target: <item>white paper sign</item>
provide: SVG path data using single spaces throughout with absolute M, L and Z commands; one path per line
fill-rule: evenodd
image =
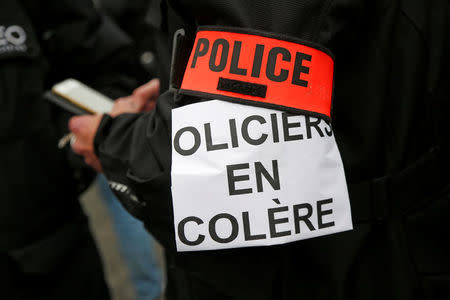
M 214 100 L 177 108 L 172 111 L 172 191 L 177 251 L 191 251 L 246 247 L 281 244 L 344 231 L 352 229 L 351 212 L 342 161 L 330 126 L 323 120 L 301 115 L 289 115 L 280 111 Z

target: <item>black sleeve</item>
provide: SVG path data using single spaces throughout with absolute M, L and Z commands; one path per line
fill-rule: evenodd
M 171 111 L 173 107 L 173 92 L 167 92 L 159 97 L 156 108 L 151 113 L 135 114 L 124 114 L 112 119 L 109 115 L 104 116 L 98 129 L 94 144 L 105 174 L 122 204 L 135 216 L 142 220 L 155 237 L 168 249 L 174 249 L 174 238 L 172 206 L 170 188 L 171 150 Z

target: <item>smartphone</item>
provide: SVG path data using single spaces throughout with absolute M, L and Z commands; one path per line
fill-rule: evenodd
M 107 97 L 77 80 L 73 79 L 67 79 L 53 86 L 51 92 L 46 94 L 46 98 L 51 101 L 69 111 L 76 114 L 81 114 L 85 113 L 92 114 L 99 114 L 111 112 L 113 105 L 113 100 Z

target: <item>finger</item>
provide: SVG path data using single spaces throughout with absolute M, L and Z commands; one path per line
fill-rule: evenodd
M 88 155 L 90 151 L 89 146 L 85 145 L 87 144 L 85 143 L 79 139 L 74 139 L 74 140 L 71 144 L 72 151 L 77 154 L 83 156 Z
M 143 111 L 150 111 L 154 109 L 156 105 L 156 99 L 150 99 L 152 100 L 148 101 L 143 109 Z
M 102 172 L 102 168 L 99 160 L 96 156 L 90 155 L 85 158 L 85 163 L 95 169 L 96 171 L 101 173 Z
M 92 138 L 94 137 L 99 125 L 101 120 L 103 116 L 102 114 L 95 114 L 97 115 L 92 115 L 86 116 L 85 123 L 87 136 L 88 138 Z
M 69 126 L 70 131 L 74 133 L 75 134 L 79 134 L 83 127 L 85 122 L 85 116 L 75 116 L 71 118 L 70 118 L 68 126 Z
M 127 102 L 123 102 L 115 103 L 112 110 L 111 110 L 109 114 L 114 117 L 120 114 L 127 113 L 136 113 L 141 111 L 142 110 L 138 105 L 131 101 L 125 101 Z
M 100 162 L 101 161 L 97 160 L 91 165 L 98 173 L 103 173 L 102 167 Z
M 159 94 L 160 84 L 160 80 L 157 78 L 155 78 L 137 88 L 133 91 L 133 95 L 136 96 L 144 98 L 148 98 L 155 94 Z
M 96 157 L 95 157 L 92 155 L 87 155 L 84 160 L 86 164 L 90 165 L 91 167 L 94 163 L 95 165 L 96 159 L 97 161 Z
M 78 139 L 81 138 L 89 137 L 91 133 L 93 126 L 94 119 L 97 118 L 97 115 L 83 115 L 79 116 L 76 116 L 72 117 L 69 121 L 69 127 L 70 131 L 74 133 L 77 137 Z
M 139 106 L 141 107 L 145 106 L 145 103 L 151 99 L 155 99 L 159 96 L 160 86 L 160 82 L 158 78 L 154 79 L 134 90 L 133 94 L 134 98 L 133 101 L 137 101 Z
M 84 116 L 79 116 L 71 118 L 69 122 L 69 126 L 71 130 L 75 135 L 75 139 L 72 143 L 72 148 L 76 154 L 85 155 L 83 154 L 93 152 L 93 143 L 94 137 L 100 122 L 102 115 L 86 115 Z
M 119 99 L 120 100 L 116 100 L 116 101 L 114 104 L 113 108 L 110 112 L 110 115 L 114 116 L 122 113 L 126 111 L 126 109 L 129 105 L 126 104 L 128 103 L 124 101 Z

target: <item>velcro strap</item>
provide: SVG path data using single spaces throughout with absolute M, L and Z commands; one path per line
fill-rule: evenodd
M 315 44 L 290 37 L 270 33 L 244 29 L 216 27 L 200 27 L 186 68 L 179 93 L 211 99 L 218 99 L 283 110 L 295 113 L 304 113 L 327 119 L 331 119 L 331 109 L 333 86 L 334 61 L 331 53 L 325 48 Z

